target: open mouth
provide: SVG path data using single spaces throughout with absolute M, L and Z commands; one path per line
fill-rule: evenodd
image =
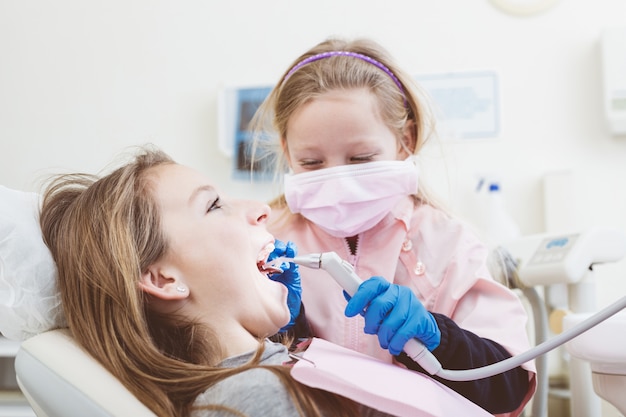
M 273 266 L 268 264 L 267 260 L 269 256 L 275 248 L 275 246 L 273 243 L 269 243 L 269 244 L 265 246 L 259 254 L 257 260 L 257 267 L 260 272 L 267 275 L 282 272 L 282 270 Z

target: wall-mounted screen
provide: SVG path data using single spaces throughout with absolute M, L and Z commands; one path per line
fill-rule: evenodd
M 248 179 L 269 180 L 273 175 L 273 169 L 270 165 L 267 158 L 263 158 L 264 147 L 256 149 L 253 146 L 253 139 L 249 124 L 258 108 L 265 99 L 271 90 L 271 87 L 235 87 L 223 89 L 220 94 L 220 101 L 218 106 L 219 118 L 219 146 L 221 151 L 228 156 L 232 157 L 233 165 L 233 179 Z

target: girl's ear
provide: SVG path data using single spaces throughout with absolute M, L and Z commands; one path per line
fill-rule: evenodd
M 399 148 L 399 153 L 405 152 L 409 151 L 407 157 L 414 153 L 417 145 L 417 138 L 416 125 L 414 120 L 407 120 L 403 128 L 402 137 L 402 145 L 400 150 Z
M 150 267 L 142 275 L 138 286 L 146 293 L 163 300 L 181 300 L 189 297 L 189 290 L 179 277 L 175 272 L 170 272 L 158 266 L 155 265 Z

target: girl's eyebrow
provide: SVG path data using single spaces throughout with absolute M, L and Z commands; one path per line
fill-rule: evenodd
M 198 188 L 194 189 L 190 196 L 189 200 L 189 204 L 192 204 L 193 202 L 198 196 L 200 194 L 203 192 L 208 192 L 215 193 L 215 189 L 213 186 L 207 185 L 203 185 L 205 186 L 196 187 Z

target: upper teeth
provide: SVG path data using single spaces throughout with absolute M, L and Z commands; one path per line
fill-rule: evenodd
M 269 243 L 259 254 L 257 261 L 260 262 L 264 262 L 271 253 L 275 248 L 275 246 L 273 243 Z

